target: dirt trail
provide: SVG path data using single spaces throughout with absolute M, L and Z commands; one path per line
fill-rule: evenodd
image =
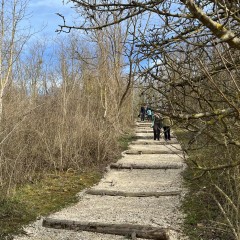
M 136 132 L 136 140 L 131 143 L 128 150 L 122 153 L 123 157 L 116 163 L 109 166 L 106 174 L 97 185 L 85 191 L 79 193 L 79 202 L 73 206 L 71 206 L 53 214 L 44 219 L 39 220 L 26 227 L 27 236 L 20 237 L 16 237 L 15 240 L 47 240 L 58 239 L 87 240 L 109 240 L 132 239 L 161 239 L 180 240 L 187 239 L 181 235 L 181 224 L 183 219 L 183 215 L 179 209 L 184 192 L 182 188 L 182 182 L 181 173 L 185 167 L 183 154 L 180 146 L 175 138 L 168 142 L 161 139 L 157 141 L 152 140 L 153 136 L 152 130 L 149 128 L 150 123 L 137 123 Z

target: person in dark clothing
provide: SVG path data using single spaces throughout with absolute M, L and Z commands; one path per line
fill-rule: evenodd
M 141 106 L 140 113 L 141 121 L 144 121 L 145 119 L 145 117 L 146 111 L 144 106 Z
M 153 128 L 154 136 L 154 140 L 160 140 L 160 134 L 162 126 L 162 119 L 159 113 L 155 113 L 153 116 Z

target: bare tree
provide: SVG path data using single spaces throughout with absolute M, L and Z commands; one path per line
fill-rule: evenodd
M 224 72 L 230 77 L 229 81 L 229 85 L 233 84 L 237 94 L 239 89 L 236 77 L 234 77 L 232 72 L 236 70 L 236 66 L 238 63 L 237 54 L 232 54 L 228 47 L 238 49 L 238 14 L 234 9 L 239 4 L 238 1 L 228 4 L 224 2 L 204 1 L 201 3 L 191 0 L 187 1 L 163 1 L 157 2 L 149 1 L 145 2 L 137 1 L 133 1 L 126 2 L 118 1 L 113 3 L 106 1 L 95 3 L 91 1 L 72 1 L 80 11 L 86 18 L 82 25 L 76 26 L 68 26 L 65 21 L 64 16 L 64 25 L 60 26 L 60 30 L 82 29 L 89 30 L 102 29 L 115 25 L 139 15 L 140 23 L 148 22 L 145 27 L 139 27 L 139 31 L 134 33 L 134 46 L 137 53 L 141 78 L 147 80 L 148 84 L 146 88 L 151 88 L 160 93 L 161 100 L 168 109 L 170 115 L 176 119 L 200 119 L 200 123 L 204 117 L 217 116 L 224 114 L 226 116 L 238 115 L 238 104 L 229 99 L 229 98 L 221 89 L 224 82 L 216 83 L 214 79 L 218 72 Z M 208 98 L 203 92 L 205 90 L 209 92 Z M 217 93 L 218 99 L 210 99 Z M 228 60 L 225 58 L 224 54 L 229 54 Z M 99 20 L 104 15 L 104 21 Z M 202 124 L 200 124 L 201 131 L 203 133 Z M 143 13 L 149 17 L 144 17 Z M 150 63 L 146 66 L 146 61 Z M 228 141 L 233 142 L 232 138 Z M 196 106 L 192 102 L 196 102 Z M 218 102 L 222 104 L 216 104 Z
M 205 153 L 212 152 L 211 161 L 203 161 L 202 157 L 192 159 L 191 167 L 196 170 L 199 176 L 208 176 L 212 184 L 208 192 L 212 197 L 219 207 L 224 224 L 228 229 L 233 239 L 239 239 L 240 234 L 238 224 L 240 217 L 238 213 L 239 199 L 235 189 L 239 189 L 237 174 L 240 166 L 239 155 L 240 141 L 238 131 L 240 122 L 239 97 L 240 90 L 239 59 L 240 40 L 239 35 L 239 11 L 240 5 L 239 1 L 214 1 L 208 0 L 204 1 L 184 0 L 176 1 L 172 0 L 152 1 L 88 1 L 72 0 L 79 12 L 83 17 L 79 25 L 69 26 L 64 16 L 60 15 L 63 19 L 63 24 L 59 26 L 59 31 L 70 31 L 74 29 L 90 31 L 95 30 L 104 31 L 109 27 L 118 25 L 137 17 L 139 26 L 136 31 L 132 31 L 132 48 L 137 58 L 133 65 L 138 67 L 138 75 L 144 94 L 153 107 L 160 108 L 161 113 L 171 116 L 175 121 L 176 125 L 188 132 L 188 141 L 184 147 L 186 152 L 193 150 L 204 149 Z M 104 21 L 92 21 L 93 16 L 103 17 Z M 214 176 L 214 171 L 220 173 L 223 180 Z M 234 176 L 234 180 L 230 180 Z
M 28 39 L 29 35 L 25 35 L 19 31 L 20 24 L 24 19 L 26 17 L 25 13 L 28 2 L 27 0 L 14 0 L 8 1 L 2 0 L 1 3 L 0 34 L 0 71 L 1 75 L 0 90 L 0 119 L 2 119 L 3 109 L 3 98 L 6 93 L 7 92 L 12 80 L 12 73 L 14 64 L 18 58 L 27 39 Z

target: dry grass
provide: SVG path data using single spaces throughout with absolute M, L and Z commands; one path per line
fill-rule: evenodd
M 221 239 L 223 240 L 238 239 L 236 235 L 234 235 L 238 230 L 239 213 L 234 211 L 234 204 L 238 207 L 239 201 L 239 197 L 237 193 L 239 192 L 239 179 L 238 168 L 222 169 L 205 172 L 196 168 L 196 163 L 205 166 L 220 165 L 229 161 L 230 157 L 226 152 L 227 148 L 223 146 L 207 145 L 198 149 L 207 139 L 201 136 L 196 144 L 195 144 L 187 151 L 188 155 L 187 163 L 189 167 L 184 174 L 185 183 L 189 191 L 183 203 L 183 208 L 186 214 L 185 225 L 185 229 L 190 238 L 194 240 L 203 239 Z M 185 131 L 176 131 L 179 140 L 184 148 L 186 147 L 193 134 Z M 236 154 L 232 149 L 231 154 L 236 156 Z M 217 189 L 219 188 L 224 192 L 222 193 Z M 230 204 L 229 200 L 234 203 Z
M 103 118 L 100 106 L 91 109 L 91 111 L 84 111 L 83 106 L 74 100 L 68 103 L 65 110 L 63 110 L 60 99 L 61 95 L 54 95 L 38 100 L 35 108 L 26 104 L 27 99 L 23 97 L 22 101 L 16 101 L 20 97 L 15 95 L 16 99 L 11 98 L 11 101 L 5 102 L 6 109 L 5 116 L 6 121 L 0 136 L 1 145 L 0 146 L 0 177 L 1 189 L 0 226 L 1 232 L 0 239 L 10 239 L 12 234 L 21 232 L 21 226 L 35 219 L 39 216 L 47 214 L 76 201 L 76 193 L 98 181 L 103 169 L 108 163 L 116 160 L 131 138 L 131 135 L 124 135 Z
M 75 88 L 79 89 L 75 85 L 69 90 L 68 95 L 62 93 L 61 89 L 57 89 L 51 94 L 44 96 L 40 96 L 32 103 L 27 95 L 21 94 L 21 91 L 16 91 L 8 94 L 4 103 L 4 119 L 1 127 L 0 142 L 0 189 L 2 197 L 10 195 L 17 185 L 33 181 L 41 178 L 42 173 L 52 171 L 65 171 L 72 169 L 80 171 L 104 164 L 116 158 L 119 154 L 119 145 L 118 140 L 124 127 L 122 123 L 128 118 L 130 114 L 115 112 L 111 111 L 111 115 L 104 117 L 104 109 L 97 96 L 93 97 L 88 97 L 82 93 L 74 90 Z

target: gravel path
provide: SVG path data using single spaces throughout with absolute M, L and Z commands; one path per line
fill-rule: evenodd
M 54 221 L 60 221 L 64 220 L 93 223 L 120 224 L 124 224 L 149 226 L 169 229 L 169 240 L 181 240 L 188 239 L 181 234 L 181 224 L 183 220 L 183 215 L 180 210 L 181 199 L 184 197 L 184 189 L 182 189 L 182 182 L 181 173 L 185 167 L 183 154 L 176 138 L 173 138 L 171 142 L 159 141 L 152 141 L 153 134 L 149 128 L 149 123 L 138 123 L 136 130 L 136 140 L 129 146 L 129 150 L 125 151 L 122 158 L 117 163 L 120 169 L 112 169 L 108 166 L 108 171 L 98 184 L 94 186 L 88 191 L 79 192 L 79 202 L 72 206 L 63 209 L 49 216 Z M 69 240 L 118 240 L 127 239 L 126 236 L 120 236 L 112 234 L 107 234 L 83 231 L 76 231 L 60 229 L 46 228 L 42 226 L 42 219 L 25 227 L 28 236 L 21 236 L 15 237 L 15 240 L 48 240 L 52 239 Z M 122 169 L 121 165 L 138 166 L 136 165 L 148 166 L 148 169 Z M 96 195 L 91 194 L 91 191 L 101 192 Z M 169 195 L 170 191 L 175 191 L 176 195 Z M 167 165 L 169 169 L 160 169 L 161 167 Z M 168 196 L 159 195 L 153 196 L 152 193 L 157 194 L 164 194 Z M 138 239 L 134 234 L 131 239 Z M 137 196 L 140 192 L 144 196 Z M 149 169 L 152 165 L 155 169 Z M 116 194 L 113 197 L 112 193 Z M 177 167 L 170 168 L 177 165 Z

